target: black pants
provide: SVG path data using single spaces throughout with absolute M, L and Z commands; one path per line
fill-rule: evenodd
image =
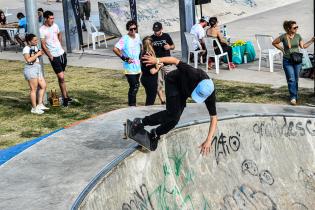
M 176 126 L 179 120 L 186 105 L 186 100 L 185 100 L 181 97 L 180 93 L 176 94 L 172 94 L 174 93 L 174 88 L 177 89 L 176 85 L 172 85 L 168 84 L 167 80 L 165 81 L 166 91 L 166 110 L 158 112 L 149 116 L 146 116 L 142 121 L 144 125 L 145 126 L 149 125 L 150 126 L 161 125 L 156 128 L 156 134 L 159 136 L 167 133 Z
M 154 105 L 157 93 L 158 83 L 158 78 L 156 73 L 155 75 L 151 76 L 144 76 L 144 74 L 141 78 L 141 82 L 145 89 L 146 95 L 146 99 L 145 106 Z
M 6 48 L 6 44 L 7 40 L 11 40 L 11 39 L 7 31 L 5 30 L 0 30 L 0 36 L 4 37 L 3 38 L 3 42 L 4 48 Z
M 139 87 L 140 83 L 139 80 L 140 74 L 130 75 L 132 74 L 126 74 L 127 80 L 129 84 L 128 99 L 128 105 L 131 106 L 136 106 L 136 97 Z
M 232 62 L 232 47 L 228 45 L 224 44 L 226 43 L 221 43 L 221 45 L 223 52 L 227 52 L 228 54 L 229 62 Z M 216 55 L 217 54 L 220 54 L 220 49 L 217 47 L 215 50 Z

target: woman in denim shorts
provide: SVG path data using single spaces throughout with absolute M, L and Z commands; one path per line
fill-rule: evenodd
M 43 105 L 43 97 L 46 90 L 46 83 L 42 73 L 41 66 L 39 62 L 39 57 L 43 55 L 43 51 L 38 49 L 37 47 L 38 41 L 37 37 L 33 34 L 27 34 L 25 38 L 27 44 L 23 49 L 23 55 L 26 62 L 25 65 L 24 72 L 24 76 L 25 78 L 28 82 L 30 89 L 30 94 L 31 104 L 32 106 L 31 113 L 36 114 L 42 114 L 45 112 L 42 110 L 46 110 L 50 109 Z M 36 96 L 36 92 L 38 87 L 39 87 L 38 102 Z

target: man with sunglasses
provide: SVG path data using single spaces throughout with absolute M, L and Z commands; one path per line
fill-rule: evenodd
M 194 68 L 191 66 L 173 57 L 167 57 L 159 58 L 149 55 L 145 55 L 141 58 L 146 65 L 158 65 L 161 63 L 176 65 L 177 69 L 172 71 L 166 75 L 165 80 L 166 104 L 166 110 L 164 110 L 143 118 L 134 118 L 132 125 L 131 132 L 135 134 L 146 126 L 154 126 L 159 125 L 158 127 L 151 130 L 149 134 L 150 140 L 150 150 L 154 151 L 157 147 L 160 136 L 167 133 L 176 126 L 186 106 L 186 101 L 188 97 L 191 97 L 195 102 L 200 103 L 204 102 L 208 110 L 211 120 L 207 137 L 205 141 L 200 146 L 200 152 L 203 156 L 209 154 L 212 140 L 214 134 L 217 126 L 216 100 L 215 93 L 215 88 L 213 82 L 203 70 Z
M 137 23 L 133 20 L 129 20 L 126 25 L 126 29 L 128 32 L 126 35 L 122 36 L 120 40 L 114 45 L 113 51 L 116 55 L 122 59 L 126 77 L 129 84 L 128 99 L 128 106 L 136 106 L 136 97 L 140 84 L 139 80 L 141 71 L 140 59 L 141 45 L 141 40 L 139 35 L 137 32 Z

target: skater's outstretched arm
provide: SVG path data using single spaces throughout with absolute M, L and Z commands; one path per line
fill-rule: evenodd
M 205 141 L 199 146 L 200 148 L 200 153 L 203 155 L 208 155 L 210 152 L 211 145 L 212 141 L 217 125 L 217 115 L 213 116 L 210 116 L 211 120 L 209 128 L 208 135 Z
M 141 58 L 143 59 L 143 63 L 144 63 L 148 66 L 157 64 L 161 63 L 168 64 L 172 64 L 177 65 L 180 61 L 180 60 L 174 57 L 165 57 L 157 58 L 154 56 L 147 54 L 146 54 Z

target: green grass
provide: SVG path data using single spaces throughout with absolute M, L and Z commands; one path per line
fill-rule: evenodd
M 30 104 L 28 83 L 24 79 L 23 72 L 23 62 L 9 61 L 0 60 L 0 78 L 1 82 L 0 97 L 0 149 L 6 148 L 13 145 L 38 137 L 71 124 L 77 121 L 89 118 L 100 114 L 106 112 L 127 106 L 127 100 L 128 84 L 124 76 L 122 71 L 118 71 L 90 68 L 68 67 L 66 71 L 66 82 L 70 95 L 79 100 L 79 104 L 71 105 L 68 109 L 60 108 L 52 108 L 44 114 L 40 116 L 36 115 L 30 113 L 31 106 Z M 287 104 L 288 92 L 286 87 L 274 89 L 267 85 L 261 85 L 215 80 L 217 91 L 217 102 L 224 102 L 265 103 L 282 104 Z M 45 76 L 47 84 L 47 91 L 54 89 L 60 92 L 56 77 L 49 65 L 45 65 Z M 314 90 L 300 89 L 301 104 L 309 103 Z M 137 99 L 139 105 L 144 105 L 145 93 L 141 86 Z

